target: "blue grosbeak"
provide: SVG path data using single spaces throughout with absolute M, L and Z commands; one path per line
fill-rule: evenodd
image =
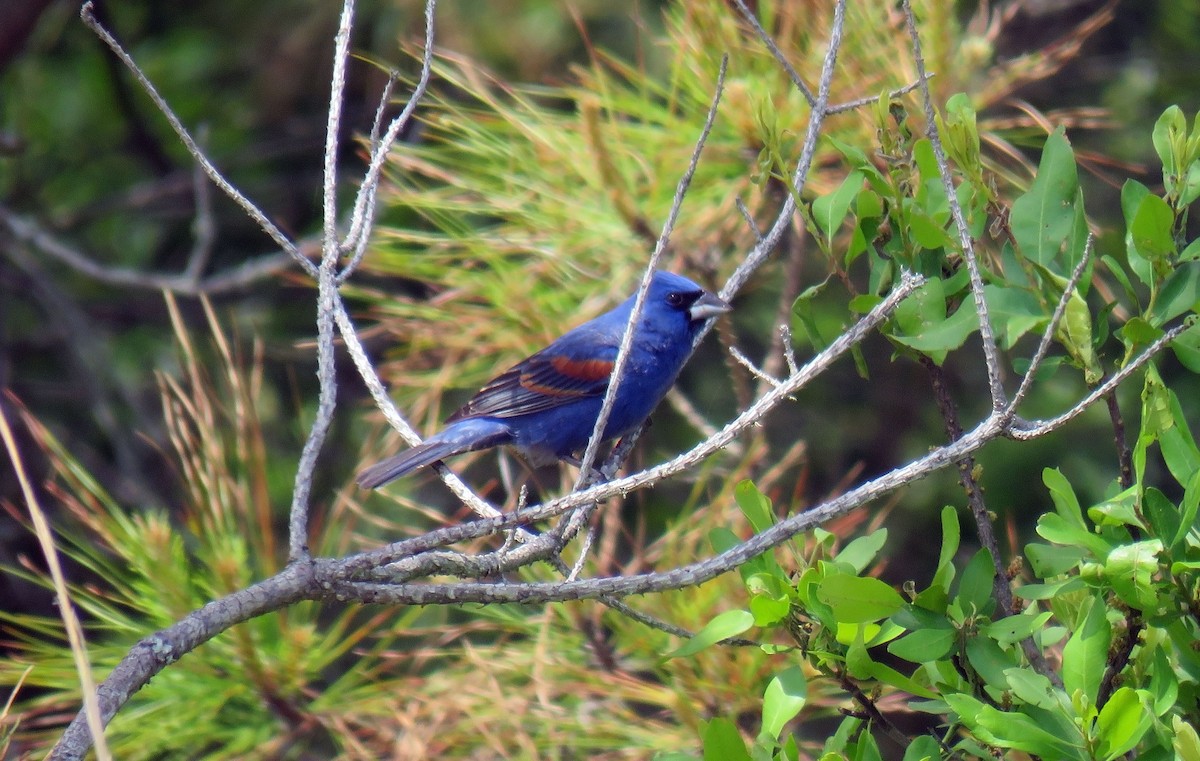
M 513 446 L 535 467 L 561 460 L 574 461 L 573 455 L 585 447 L 596 424 L 621 341 L 633 307 L 636 294 L 611 311 L 577 327 L 493 379 L 447 421 L 447 427 L 420 444 L 363 470 L 356 479 L 361 488 L 374 488 L 450 456 L 503 445 Z M 731 306 L 681 275 L 659 271 L 653 275 L 611 413 L 604 430 L 605 441 L 622 436 L 643 423 L 674 382 L 690 352 L 695 336 L 708 319 L 729 311 Z

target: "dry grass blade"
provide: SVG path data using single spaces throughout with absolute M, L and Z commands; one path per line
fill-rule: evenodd
M 5 409 L 5 400 L 0 400 L 0 434 L 16 474 L 52 579 L 59 610 L 74 659 L 83 697 L 84 712 L 94 739 L 96 753 L 99 761 L 112 761 L 104 735 L 96 684 L 91 670 L 84 633 L 68 590 L 51 529 L 26 472 L 24 460 L 17 446 Z M 15 402 L 11 395 L 7 401 Z

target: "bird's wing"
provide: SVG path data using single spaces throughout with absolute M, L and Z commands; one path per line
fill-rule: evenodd
M 486 416 L 504 418 L 518 416 L 552 409 L 582 398 L 602 396 L 608 386 L 618 347 L 598 340 L 596 334 L 576 336 L 569 334 L 545 349 L 531 356 L 493 379 L 466 404 L 449 418 L 448 422 L 470 417 Z

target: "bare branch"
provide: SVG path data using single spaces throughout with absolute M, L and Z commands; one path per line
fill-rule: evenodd
M 781 381 L 773 377 L 757 367 L 745 354 L 735 347 L 730 347 L 730 354 L 734 360 L 744 367 L 755 377 L 772 387 L 777 387 L 781 385 Z
M 1006 397 L 1001 378 L 1001 362 L 985 297 L 982 277 L 970 230 L 957 196 L 947 157 L 940 139 L 919 36 L 909 0 L 901 0 L 910 37 L 926 119 L 926 133 L 934 152 L 943 186 L 959 238 L 960 245 L 967 264 L 976 311 L 979 317 L 981 336 L 992 402 L 993 411 L 1003 410 L 1006 405 Z
M 737 208 L 742 215 L 746 223 L 749 230 L 753 233 L 756 243 L 761 243 L 763 237 L 761 232 L 758 228 L 751 213 L 742 199 L 739 197 L 735 199 L 735 204 Z
M 128 268 L 110 267 L 99 264 L 79 250 L 62 241 L 33 221 L 0 204 L 0 224 L 18 241 L 28 245 L 81 273 L 98 281 L 112 285 L 170 292 L 187 295 L 214 294 L 243 288 L 287 270 L 294 261 L 293 255 L 283 252 L 265 255 L 204 278 L 199 278 L 189 271 L 179 274 L 149 273 Z
M 332 423 L 336 405 L 337 383 L 334 364 L 334 321 L 339 301 L 336 276 L 339 257 L 337 234 L 336 177 L 336 161 L 348 50 L 354 10 L 354 0 L 344 0 L 335 45 L 325 148 L 323 192 L 323 242 L 321 262 L 318 271 L 317 347 L 318 403 L 316 415 L 298 461 L 289 516 L 289 562 L 293 563 L 309 559 L 307 538 L 308 510 L 313 476 L 319 454 Z
M 382 91 L 373 122 L 369 138 L 369 143 L 372 153 L 378 150 L 380 143 L 380 133 L 384 116 L 391 99 L 392 92 L 399 78 L 399 73 L 393 69 L 388 71 L 388 78 Z
M 844 29 L 845 15 L 845 0 L 837 0 L 834 9 L 834 16 L 828 49 L 825 57 L 818 91 L 808 123 L 800 157 L 792 177 L 792 187 L 773 225 L 735 270 L 718 295 L 728 301 L 744 284 L 774 250 L 792 221 L 792 217 L 796 210 L 796 199 L 802 194 L 812 163 L 823 124 L 828 112 L 827 107 L 838 52 Z
M 1084 250 L 1080 260 L 1074 269 L 1062 293 L 1025 374 L 1008 408 L 1010 414 L 1015 414 L 1031 387 L 1035 376 L 1045 358 L 1052 340 L 1065 314 L 1066 308 L 1075 292 L 1079 282 L 1091 259 L 1095 237 L 1088 233 Z
M 352 252 L 350 260 L 338 276 L 338 284 L 344 282 L 357 267 L 365 253 L 370 231 L 374 220 L 376 194 L 382 174 L 382 167 L 392 146 L 424 97 L 431 77 L 434 44 L 436 0 L 426 0 L 425 13 L 426 30 L 421 71 L 413 92 L 403 110 L 390 124 L 382 139 L 372 146 L 371 160 L 364 177 L 352 211 L 350 229 L 342 244 L 343 250 Z
M 421 442 L 421 438 L 394 405 L 365 352 L 352 321 L 339 297 L 336 301 L 335 319 L 347 350 L 371 396 L 389 424 L 409 445 L 414 446 Z M 500 511 L 477 495 L 449 469 L 444 467 L 438 469 L 438 473 L 454 495 L 477 514 L 486 517 L 496 517 L 501 515 Z
M 209 159 L 153 84 L 128 53 L 108 30 L 96 18 L 93 11 L 93 4 L 90 0 L 81 7 L 81 19 L 114 53 L 135 77 L 174 130 L 188 151 L 204 170 L 213 183 L 236 203 L 286 252 L 310 275 L 317 276 L 317 267 L 301 254 L 297 246 L 251 201 L 226 179 Z
M 622 337 L 604 398 L 587 446 L 581 459 L 581 469 L 574 488 L 578 489 L 591 470 L 603 438 L 603 434 L 623 380 L 624 369 L 628 361 L 636 326 L 643 310 L 647 292 L 659 261 L 666 249 L 684 199 L 694 176 L 704 146 L 711 132 L 724 88 L 724 82 L 728 64 L 728 55 L 723 55 L 713 95 L 703 128 L 695 144 L 687 169 L 679 181 L 667 218 L 647 265 Z
M 1057 430 L 1071 421 L 1094 403 L 1113 391 L 1123 382 L 1159 353 L 1170 343 L 1195 324 L 1194 320 L 1190 319 L 1168 330 L 1153 342 L 1137 357 L 1094 389 L 1069 410 L 1056 417 L 1046 420 L 1020 421 L 1014 420 L 1014 425 L 1006 429 L 1005 434 L 1013 439 L 1022 441 L 1037 438 Z
M 749 23 L 757 35 L 789 76 L 797 89 L 804 95 L 810 106 L 815 108 L 817 100 L 794 67 L 759 21 L 756 14 L 749 8 L 743 0 L 735 0 L 735 4 L 745 20 Z
M 869 96 L 831 106 L 827 110 L 827 114 L 831 115 L 841 113 L 859 108 L 876 102 L 880 100 L 881 96 Z M 888 99 L 894 99 L 906 94 L 918 88 L 921 84 L 919 80 L 885 94 Z M 926 79 L 934 78 L 935 74 L 931 72 L 926 72 Z
M 216 226 L 212 206 L 212 194 L 210 184 L 207 180 L 201 167 L 197 165 L 193 170 L 193 194 L 195 206 L 195 218 L 193 224 L 193 230 L 195 237 L 187 266 L 184 271 L 183 276 L 198 280 L 210 261 L 216 237 Z

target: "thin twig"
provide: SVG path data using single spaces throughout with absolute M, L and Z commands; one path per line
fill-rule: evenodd
M 840 104 L 830 106 L 825 113 L 832 115 L 860 108 L 878 102 L 882 96 L 877 95 L 860 98 Z M 921 85 L 919 80 L 885 94 L 888 99 L 895 99 L 916 89 Z M 926 79 L 931 79 L 935 77 L 934 72 L 926 72 Z
M 393 90 L 399 78 L 399 73 L 393 69 L 388 71 L 388 78 L 381 93 L 375 116 L 373 120 L 369 138 L 370 149 L 373 154 L 380 146 L 380 131 L 382 127 L 383 118 L 390 103 Z
M 1112 427 L 1119 469 L 1119 483 L 1122 490 L 1130 488 L 1134 484 L 1132 453 L 1126 435 L 1125 424 L 1116 393 L 1110 392 L 1104 396 Z
M 992 559 L 994 571 L 993 584 L 993 595 L 998 605 L 1000 617 L 1007 618 L 1017 613 L 1006 566 L 997 540 L 991 515 L 986 505 L 982 488 L 975 474 L 975 457 L 967 455 L 956 463 L 960 482 L 966 494 L 981 545 L 988 551 Z M 944 369 L 927 356 L 921 355 L 920 361 L 930 375 L 938 408 L 942 415 L 949 440 L 953 442 L 961 438 L 963 433 L 958 416 L 957 408 L 950 394 Z M 1060 677 L 1049 665 L 1040 647 L 1029 637 L 1020 642 L 1027 658 L 1036 671 L 1061 686 Z
M 1139 642 L 1140 635 L 1145 626 L 1138 611 L 1128 611 L 1125 617 L 1126 627 L 1115 647 L 1110 647 L 1107 664 L 1097 694 L 1095 708 L 1102 709 L 1112 695 L 1118 684 L 1117 679 L 1129 662 L 1135 649 Z
M 779 330 L 774 333 L 761 369 L 767 374 L 773 376 L 783 372 L 785 368 L 790 372 L 794 372 L 796 367 L 789 326 L 792 317 L 794 304 L 802 289 L 804 268 L 809 237 L 801 227 L 788 237 L 788 251 L 783 264 L 784 275 L 774 320 L 779 326 Z M 756 392 L 760 394 L 766 389 L 760 386 Z
M 1014 414 L 1023 401 L 1032 385 L 1035 375 L 1045 358 L 1050 345 L 1065 314 L 1066 309 L 1091 258 L 1094 242 L 1094 238 L 1089 232 L 1081 259 L 1076 265 L 1059 299 L 1049 322 L 1041 337 L 1028 369 L 1022 379 L 1017 391 L 1008 407 L 1009 411 Z
M 411 446 L 421 443 L 422 439 L 395 406 L 366 354 L 354 325 L 339 296 L 336 300 L 334 316 L 345 347 L 368 391 L 390 426 Z M 500 516 L 501 512 L 476 494 L 448 468 L 442 468 L 437 471 L 454 496 L 478 515 L 492 518 Z
M 1137 357 L 1108 378 L 1067 411 L 1053 418 L 1043 420 L 1021 421 L 1014 419 L 1013 426 L 1005 426 L 1005 435 L 1015 440 L 1023 441 L 1041 437 L 1058 429 L 1070 422 L 1097 401 L 1114 392 L 1116 388 L 1128 378 L 1139 370 L 1170 343 L 1195 324 L 1190 318 L 1170 329 L 1152 343 Z
M 198 281 L 210 261 L 216 237 L 216 227 L 212 205 L 212 196 L 211 187 L 201 167 L 197 163 L 192 172 L 195 213 L 193 224 L 194 241 L 187 265 L 183 274 L 194 281 Z M 201 139 L 205 135 L 202 130 Z
M 687 169 L 678 182 L 671 206 L 654 250 L 649 259 L 619 346 L 606 392 L 595 424 L 581 460 L 581 469 L 574 488 L 579 489 L 594 463 L 598 450 L 604 438 L 603 434 L 623 380 L 624 371 L 651 280 L 657 269 L 657 265 L 668 245 L 683 202 L 696 171 L 701 154 L 712 129 L 723 92 L 728 63 L 728 55 L 723 55 L 721 62 L 713 95 L 704 125 L 694 147 Z
M 753 234 L 756 244 L 761 244 L 763 238 L 762 233 L 759 229 L 751 213 L 742 199 L 739 197 L 735 199 L 735 205 L 743 217 L 748 228 Z
M 83 21 L 114 53 L 131 72 L 171 126 L 189 153 L 199 164 L 214 184 L 242 208 L 244 212 L 309 274 L 316 277 L 317 267 L 301 254 L 297 246 L 251 201 L 226 179 L 209 159 L 157 89 L 125 49 L 94 15 L 93 1 L 89 0 L 81 8 L 80 14 Z
M 318 404 L 314 420 L 298 460 L 289 515 L 289 563 L 307 560 L 309 556 L 307 540 L 308 512 L 313 477 L 320 452 L 332 423 L 336 408 L 337 382 L 334 364 L 335 315 L 339 304 L 336 277 L 339 254 L 336 224 L 337 215 L 336 196 L 336 157 L 350 36 L 353 20 L 354 0 L 344 0 L 338 31 L 335 37 L 335 48 L 325 150 L 323 190 L 323 251 L 318 271 L 317 346 Z
M 350 260 L 338 276 L 339 285 L 349 278 L 364 256 L 376 209 L 376 195 L 382 175 L 382 167 L 391 148 L 425 96 L 431 76 L 435 34 L 436 0 L 426 0 L 425 15 L 426 30 L 420 75 L 407 104 L 401 112 L 392 120 L 383 136 L 373 147 L 371 159 L 355 201 L 352 213 L 350 229 L 342 244 L 342 250 L 351 252 Z
M 949 207 L 958 233 L 960 245 L 967 264 L 975 307 L 980 323 L 979 327 L 983 348 L 993 411 L 1000 411 L 1006 407 L 1006 397 L 1001 377 L 1002 366 L 985 296 L 982 277 L 970 230 L 957 196 L 948 160 L 941 142 L 922 52 L 920 38 L 909 0 L 901 0 L 911 42 L 926 119 L 926 133 L 934 153 Z
M 834 9 L 834 17 L 827 52 L 824 59 L 818 91 L 807 126 L 800 157 L 791 179 L 791 188 L 770 230 L 764 234 L 731 275 L 718 295 L 728 301 L 736 294 L 750 277 L 776 248 L 784 233 L 792 223 L 792 217 L 796 210 L 796 199 L 802 195 L 815 154 L 824 121 L 827 115 L 830 90 L 845 23 L 845 0 L 837 0 Z
M 780 386 L 782 382 L 759 368 L 740 350 L 736 347 L 730 347 L 729 352 L 733 359 L 742 366 L 755 377 L 769 386 L 776 388 Z
M 118 286 L 170 292 L 186 295 L 213 294 L 244 288 L 289 269 L 294 261 L 292 255 L 282 252 L 266 254 L 224 271 L 199 279 L 186 271 L 179 274 L 152 273 L 131 269 L 101 265 L 79 250 L 62 241 L 35 222 L 0 204 L 0 224 L 18 241 L 26 244 L 96 281 Z
M 815 107 L 817 103 L 817 99 L 806 85 L 798 72 L 772 38 L 763 27 L 755 14 L 746 4 L 743 0 L 735 0 L 735 4 L 745 20 L 749 23 L 757 35 L 789 76 L 797 89 L 804 95 L 810 106 Z

